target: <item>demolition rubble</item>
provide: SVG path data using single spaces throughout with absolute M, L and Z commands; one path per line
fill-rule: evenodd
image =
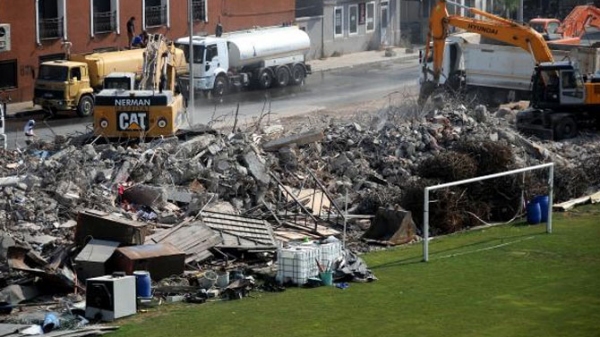
M 483 105 L 473 109 L 448 103 L 417 117 L 406 114 L 406 107 L 389 106 L 377 112 L 346 117 L 316 116 L 306 123 L 284 121 L 233 133 L 210 129 L 183 138 L 167 138 L 144 143 L 81 143 L 81 137 L 57 137 L 53 143 L 38 142 L 21 151 L 3 151 L 0 158 L 0 258 L 2 262 L 0 279 L 5 287 L 0 293 L 1 320 L 24 329 L 76 329 L 72 336 L 98 334 L 111 327 L 90 325 L 90 321 L 108 321 L 135 313 L 143 304 L 153 305 L 156 299 L 200 303 L 214 299 L 241 299 L 251 291 L 283 291 L 286 284 L 313 286 L 324 284 L 346 288 L 349 281 L 368 281 L 376 279 L 357 254 L 379 247 L 414 242 L 420 236 L 423 187 L 552 161 L 558 166 L 555 175 L 555 202 L 582 196 L 600 186 L 600 165 L 599 135 L 587 134 L 562 142 L 538 141 L 515 132 L 513 125 L 516 112 L 508 107 L 490 114 Z M 505 221 L 522 214 L 523 192 L 528 199 L 546 190 L 546 177 L 533 174 L 463 189 L 441 190 L 431 210 L 432 234 L 443 234 L 476 226 L 482 221 Z M 99 295 L 109 281 L 116 288 L 135 286 L 133 305 L 117 308 Z M 60 319 L 25 308 L 38 306 L 60 314 Z

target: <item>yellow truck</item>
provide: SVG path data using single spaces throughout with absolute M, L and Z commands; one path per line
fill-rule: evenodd
M 113 73 L 118 73 L 127 85 L 127 89 L 132 90 L 136 82 L 140 78 L 143 66 L 145 49 L 133 49 L 129 50 L 110 52 L 86 54 L 75 54 L 68 56 L 68 60 L 60 60 L 44 62 L 40 66 L 38 75 L 34 87 L 34 104 L 39 105 L 44 109 L 54 114 L 60 111 L 66 111 L 75 110 L 78 116 L 83 117 L 89 116 L 93 113 L 95 104 L 95 94 L 103 89 L 104 79 Z M 178 50 L 180 63 L 176 66 L 177 71 L 186 71 L 187 67 L 182 50 Z

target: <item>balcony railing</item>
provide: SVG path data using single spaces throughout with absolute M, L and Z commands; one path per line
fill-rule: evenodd
M 106 33 L 115 31 L 116 27 L 116 12 L 106 11 L 108 12 L 100 12 L 94 13 L 94 33 L 98 34 L 101 33 Z
M 62 16 L 57 18 L 41 18 L 39 21 L 39 34 L 41 40 L 56 39 L 63 37 L 63 24 L 64 20 Z
M 148 6 L 145 8 L 146 22 L 146 26 L 150 27 L 166 25 L 167 21 L 167 5 L 160 5 L 158 6 Z
M 193 12 L 193 17 L 195 21 L 205 21 L 206 17 L 205 8 L 205 0 L 194 0 L 193 2 L 192 0 Z

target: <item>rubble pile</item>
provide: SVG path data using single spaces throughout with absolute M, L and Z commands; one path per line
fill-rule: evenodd
M 388 107 L 374 114 L 365 114 L 348 119 L 322 116 L 310 125 L 271 125 L 258 131 L 225 134 L 213 129 L 188 135 L 187 139 L 167 138 L 144 143 L 96 144 L 76 145 L 72 138 L 50 143 L 35 143 L 25 152 L 3 151 L 0 156 L 0 218 L 2 222 L 0 258 L 7 260 L 7 247 L 20 246 L 31 270 L 47 270 L 53 260 L 53 274 L 72 281 L 65 269 L 73 268 L 70 261 L 87 243 L 75 238 L 75 228 L 99 221 L 94 220 L 82 225 L 81 214 L 94 209 L 92 216 L 100 219 L 119 214 L 124 227 L 148 225 L 135 242 L 124 242 L 140 246 L 161 244 L 161 252 L 169 251 L 190 270 L 203 270 L 203 264 L 216 260 L 255 261 L 265 268 L 273 258 L 277 240 L 320 239 L 340 232 L 345 207 L 354 217 L 348 219 L 348 246 L 360 251 L 369 250 L 368 246 L 356 244 L 369 227 L 368 219 L 383 208 L 411 211 L 402 213 L 403 232 L 415 235 L 408 223 L 420 225 L 423 206 L 423 187 L 553 161 L 558 165 L 555 174 L 555 201 L 567 200 L 600 185 L 600 175 L 595 168 L 600 164 L 600 136 L 588 134 L 562 142 L 537 141 L 518 134 L 513 127 L 515 112 L 505 108 L 491 114 L 481 105 L 472 111 L 461 105 L 441 104 L 421 118 L 407 118 L 401 107 Z M 519 213 L 524 188 L 527 198 L 546 191 L 543 175 L 530 174 L 524 180 L 515 176 L 435 193 L 430 213 L 433 234 L 446 233 L 477 225 L 483 220 L 507 220 Z M 21 267 L 18 272 L 3 263 L 0 278 L 7 284 L 26 278 L 32 271 Z M 110 250 L 120 252 L 127 267 L 135 266 L 137 253 L 116 245 Z M 395 242 L 411 242 L 405 238 L 385 232 L 386 241 L 393 237 Z M 37 256 L 35 269 L 31 264 L 31 256 Z M 248 289 L 246 282 L 235 289 Z

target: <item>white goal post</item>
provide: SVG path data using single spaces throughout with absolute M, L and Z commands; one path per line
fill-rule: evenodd
M 442 184 L 425 187 L 424 192 L 423 221 L 423 261 L 426 262 L 429 260 L 429 202 L 430 204 L 429 195 L 430 191 L 451 187 L 455 186 L 504 176 L 547 168 L 549 169 L 548 182 L 548 210 L 546 226 L 546 233 L 552 233 L 552 217 L 553 191 L 554 163 L 547 163 L 538 165 L 489 175 L 478 177 Z

